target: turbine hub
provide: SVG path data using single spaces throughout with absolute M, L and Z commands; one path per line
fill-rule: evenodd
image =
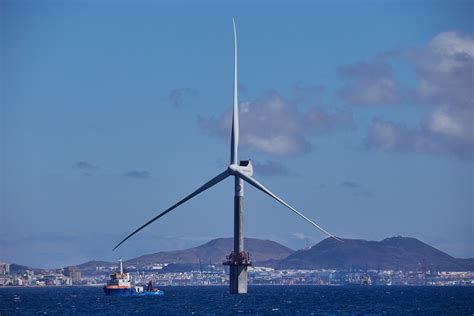
M 229 165 L 228 169 L 232 175 L 236 175 L 237 171 L 241 172 L 248 176 L 252 177 L 253 175 L 253 167 L 250 160 L 245 160 L 247 161 L 240 161 L 239 165 L 235 164 L 233 164 Z

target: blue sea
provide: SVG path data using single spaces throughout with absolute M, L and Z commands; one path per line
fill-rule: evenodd
M 474 287 L 362 287 L 298 286 L 249 286 L 249 293 L 245 295 L 229 295 L 227 287 L 163 287 L 166 296 L 158 297 L 106 297 L 101 287 L 52 287 L 30 288 L 0 288 L 0 315 L 87 315 L 91 314 L 106 315 L 132 314 L 165 315 L 292 315 L 381 314 L 474 315 Z

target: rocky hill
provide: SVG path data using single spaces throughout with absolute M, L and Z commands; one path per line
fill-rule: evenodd
M 174 251 L 166 251 L 142 256 L 126 261 L 126 265 L 143 266 L 158 263 L 189 264 L 207 263 L 211 262 L 220 264 L 224 259 L 233 249 L 233 238 L 218 238 L 210 241 L 200 246 L 184 250 Z M 245 250 L 251 254 L 252 261 L 256 263 L 272 260 L 280 260 L 286 258 L 295 251 L 278 243 L 273 241 L 250 238 L 244 238 Z
M 221 266 L 222 262 L 225 258 L 233 249 L 233 238 L 218 238 L 201 245 L 190 249 L 174 251 L 164 251 L 145 255 L 125 261 L 123 266 L 134 266 L 139 269 L 158 263 L 166 263 L 170 264 L 162 271 L 188 271 L 194 269 L 198 269 L 211 263 L 217 266 Z M 244 238 L 245 250 L 251 254 L 252 262 L 257 263 L 272 260 L 280 260 L 286 258 L 295 251 L 278 243 L 273 241 L 250 238 Z M 94 261 L 90 261 L 77 266 L 85 274 L 93 274 L 98 266 L 106 267 L 117 266 L 118 262 Z
M 420 270 L 427 269 L 445 271 L 459 271 L 474 270 L 474 259 L 458 259 L 451 256 L 414 238 L 406 237 L 393 237 L 378 241 L 369 241 L 357 239 L 343 239 L 342 243 L 329 237 L 307 250 L 299 250 L 282 260 L 271 261 L 266 263 L 278 268 L 301 268 L 312 269 L 323 268 L 346 269 L 354 268 L 361 269 L 409 270 Z

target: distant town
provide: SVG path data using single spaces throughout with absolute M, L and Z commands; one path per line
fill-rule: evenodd
M 245 238 L 246 249 L 249 253 L 248 281 L 249 285 L 310 285 L 409 286 L 474 286 L 474 259 L 463 259 L 455 258 L 414 238 L 409 237 L 395 236 L 376 242 L 357 239 L 345 239 L 342 243 L 328 238 L 311 247 L 295 251 L 274 241 L 251 238 Z M 184 250 L 156 252 L 124 261 L 124 270 L 130 274 L 132 283 L 139 285 L 147 284 L 151 281 L 155 286 L 196 286 L 229 285 L 229 268 L 223 262 L 233 245 L 233 238 L 218 238 L 196 247 Z M 111 275 L 119 270 L 119 262 L 90 261 L 82 264 L 56 269 L 40 269 L 8 263 L 0 263 L 0 286 L 104 286 Z
M 340 271 L 332 269 L 277 269 L 261 266 L 249 267 L 249 285 L 353 285 L 368 286 L 372 285 L 393 286 L 474 286 L 474 272 L 413 271 L 369 270 Z M 27 270 L 23 273 L 10 273 L 10 263 L 0 263 L 0 286 L 97 286 L 104 285 L 110 274 L 116 272 L 119 266 L 97 266 L 95 273 L 84 275 L 78 267 L 67 267 L 62 269 L 35 271 Z M 168 264 L 159 263 L 150 266 L 143 270 L 139 270 L 134 266 L 125 266 L 126 271 L 130 273 L 134 284 L 146 284 L 150 281 L 157 286 L 197 286 L 228 285 L 228 271 L 221 265 L 208 264 L 198 270 L 179 272 L 167 272 L 163 271 Z

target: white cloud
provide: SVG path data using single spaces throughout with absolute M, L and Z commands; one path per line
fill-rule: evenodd
M 452 113 L 452 109 L 448 107 L 438 107 L 431 113 L 429 118 L 428 125 L 430 130 L 434 133 L 439 133 L 446 136 L 456 138 L 467 138 L 467 140 L 472 139 L 472 125 L 469 126 L 467 120 L 462 120 L 467 116 L 463 116 L 456 113 Z
M 353 105 L 375 105 L 392 104 L 398 100 L 399 92 L 400 88 L 398 83 L 395 79 L 391 68 L 388 63 L 376 62 L 361 62 L 344 66 L 340 68 L 341 77 L 346 80 L 346 85 L 340 90 L 340 95 L 346 103 Z
M 300 109 L 297 103 L 291 102 L 285 99 L 276 92 L 271 92 L 255 100 L 240 103 L 239 109 L 240 117 L 240 145 L 274 156 L 297 155 L 311 152 L 312 146 L 308 138 L 312 134 L 319 134 L 335 132 L 341 129 L 350 129 L 354 128 L 352 113 L 346 109 L 330 113 L 321 107 L 313 106 L 308 107 L 304 110 Z M 218 136 L 226 139 L 230 138 L 231 119 L 232 113 L 230 108 L 217 118 L 200 118 L 200 128 L 211 136 Z
M 436 155 L 454 156 L 463 159 L 470 159 L 474 158 L 474 150 L 472 145 L 472 141 L 466 141 L 446 133 L 450 129 L 443 128 L 443 133 L 435 132 L 429 126 L 423 125 L 417 128 L 408 128 L 402 125 L 376 118 L 375 117 L 367 135 L 364 140 L 364 147 L 367 149 L 374 149 L 386 151 L 426 153 Z
M 469 55 L 470 57 L 474 57 L 474 43 L 473 38 L 467 35 L 463 35 L 458 32 L 454 31 L 447 31 L 439 34 L 432 39 L 428 45 L 428 47 L 434 52 L 446 56 L 453 56 L 461 53 Z
M 415 91 L 416 98 L 411 101 L 424 104 L 430 107 L 430 111 L 417 128 L 407 128 L 391 122 L 378 119 L 374 120 L 365 141 L 366 147 L 384 150 L 401 151 L 411 151 L 452 156 L 467 159 L 473 159 L 474 141 L 474 100 L 473 96 L 474 56 L 474 37 L 453 31 L 438 34 L 424 48 L 412 50 L 400 57 L 409 62 L 416 72 L 417 80 Z
M 433 105 L 438 106 L 442 104 L 447 104 L 452 107 L 473 107 L 473 80 L 474 66 L 473 62 L 474 58 L 474 38 L 469 35 L 464 35 L 454 31 L 442 33 L 434 37 L 425 48 L 412 51 L 410 55 L 410 60 L 413 64 L 415 68 L 418 80 L 417 90 L 420 101 Z
M 386 150 L 395 149 L 399 136 L 398 128 L 392 123 L 376 119 L 373 123 L 371 134 L 371 143 L 374 145 Z

